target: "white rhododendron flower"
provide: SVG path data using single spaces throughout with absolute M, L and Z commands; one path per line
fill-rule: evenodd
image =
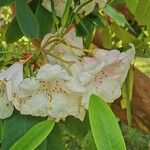
M 51 49 L 53 43 L 48 44 L 45 48 L 45 50 L 50 50 L 55 52 L 56 54 L 61 55 L 61 58 L 67 61 L 71 61 L 76 62 L 78 58 L 79 57 L 83 55 L 84 55 L 83 51 L 78 49 L 82 49 L 83 47 L 83 39 L 81 37 L 77 37 L 76 34 L 75 30 L 74 28 L 70 28 L 72 29 L 63 37 L 64 41 L 65 42 L 59 42 L 61 43 L 57 44 Z M 48 33 L 44 38 L 41 43 L 41 47 L 47 42 L 53 39 L 55 38 L 53 38 L 51 39 L 52 36 L 56 36 L 54 34 L 50 33 Z M 53 61 L 57 61 L 48 56 L 50 64 L 51 63 L 53 63 Z M 56 34 L 57 36 L 57 33 Z
M 70 68 L 73 74 L 74 74 L 79 77 L 78 78 L 79 82 L 86 88 L 86 92 L 82 94 L 82 105 L 84 105 L 87 109 L 88 107 L 89 98 L 91 94 L 95 94 L 101 97 L 108 102 L 112 102 L 116 99 L 120 97 L 121 93 L 121 86 L 127 75 L 128 70 L 130 66 L 130 64 L 134 57 L 135 51 L 133 46 L 132 48 L 128 50 L 125 52 L 120 53 L 120 52 L 116 50 L 108 51 L 99 49 L 98 48 L 94 57 L 85 57 L 83 58 L 81 63 L 77 63 L 73 64 Z
M 48 64 L 43 65 L 39 70 L 36 78 L 29 79 L 25 79 L 19 86 L 18 90 L 15 93 L 14 100 L 13 102 L 15 106 L 18 110 L 20 110 L 21 114 L 26 114 L 36 116 L 50 116 L 54 118 L 58 121 L 61 119 L 65 119 L 67 116 L 71 115 L 82 120 L 84 119 L 85 111 L 83 107 L 82 105 L 81 107 L 81 98 L 80 94 L 83 92 L 76 93 L 70 90 L 67 86 L 67 84 L 70 78 L 70 76 L 67 71 L 60 66 L 56 64 L 54 65 Z
M 93 0 L 87 4 L 83 7 L 81 11 L 86 13 L 84 14 L 87 15 L 91 13 L 93 11 L 96 4 L 97 3 L 98 4 L 100 8 L 104 8 L 107 2 L 107 0 Z M 81 4 L 82 4 L 88 1 L 89 0 L 80 0 Z
M 17 62 L 16 62 L 5 71 L 1 73 L 0 74 L 0 119 L 3 119 L 9 117 L 13 112 L 14 107 L 13 106 L 11 101 L 12 101 L 13 96 L 13 92 L 17 87 L 19 84 L 23 79 L 23 65 L 21 63 Z
M 56 14 L 58 17 L 62 17 L 63 13 L 64 13 L 65 5 L 67 0 L 54 0 L 54 3 Z M 42 5 L 42 6 L 48 10 L 48 11 L 52 12 L 51 5 L 51 1 L 49 0 L 43 0 Z

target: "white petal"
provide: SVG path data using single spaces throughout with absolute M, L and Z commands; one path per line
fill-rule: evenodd
M 86 112 L 85 108 L 81 105 L 82 106 L 78 106 L 78 111 L 76 115 L 73 117 L 75 117 L 81 120 L 82 122 L 84 120 Z
M 72 64 L 69 69 L 70 69 L 71 72 L 73 76 L 78 76 L 79 82 L 80 80 L 81 85 L 83 85 L 89 82 L 92 78 L 92 74 L 91 74 L 88 72 L 84 70 L 84 67 L 82 63 L 81 62 L 77 62 L 73 64 Z
M 52 56 L 48 55 L 47 54 L 48 62 L 53 65 L 56 64 L 60 64 L 60 61 Z
M 13 94 L 13 98 L 12 102 L 16 109 L 19 110 L 22 108 L 22 107 L 31 96 L 31 95 L 35 95 L 38 90 L 40 89 L 40 85 L 39 81 L 38 81 L 34 78 L 28 79 L 30 78 L 27 78 L 23 80 L 18 87 L 14 92 Z
M 47 9 L 47 10 L 51 12 L 51 4 L 50 0 L 43 0 L 42 5 L 43 7 Z
M 80 83 L 78 78 L 74 76 L 75 77 L 71 77 L 70 80 L 69 79 L 66 83 L 66 85 L 68 88 L 69 89 L 74 92 L 81 93 L 85 92 L 86 90 Z
M 100 83 L 99 88 L 97 92 L 98 94 L 98 96 L 103 97 L 101 98 L 107 102 L 112 102 L 121 96 L 121 87 L 118 81 L 116 80 L 114 80 L 110 78 L 105 78 L 107 79 L 103 79 L 101 85 Z
M 75 30 L 76 29 L 72 28 L 71 29 L 64 37 L 68 40 L 71 45 L 79 48 L 83 48 L 83 39 L 81 37 L 77 37 L 76 34 Z
M 41 47 L 45 46 L 43 45 L 45 44 L 51 40 L 53 40 L 50 38 L 53 38 L 51 37 L 55 35 L 51 33 L 49 33 L 45 35 L 41 43 Z M 48 50 L 51 48 L 52 44 L 49 43 L 49 44 L 43 49 Z
M 29 91 L 33 91 L 38 90 L 40 86 L 39 81 L 38 81 L 34 78 L 29 79 L 31 78 L 27 78 L 25 79 L 20 83 L 19 88 L 23 90 Z
M 6 90 L 6 84 L 4 82 L 0 81 L 0 119 L 4 119 L 8 117 L 10 117 L 13 112 L 14 109 L 12 103 L 9 101 L 8 96 Z
M 134 48 L 132 48 L 126 51 L 127 52 L 120 53 L 120 58 L 115 61 L 114 62 L 114 63 L 108 65 L 103 68 L 103 69 L 107 75 L 116 80 L 118 80 L 118 81 L 120 84 L 121 85 L 125 79 L 127 75 L 131 62 L 134 58 L 135 52 Z
M 55 117 L 57 122 L 58 121 L 61 119 L 65 119 L 67 116 L 72 115 L 76 117 L 81 116 L 80 114 L 79 116 L 79 100 L 80 96 L 79 99 L 76 95 L 76 97 L 72 97 L 71 95 L 69 96 L 67 96 L 63 94 L 54 94 L 53 96 L 52 94 L 52 99 L 49 112 L 49 115 L 53 117 L 54 119 Z
M 19 80 L 18 78 L 19 82 L 21 77 L 22 80 L 23 77 L 22 76 L 23 72 L 22 74 L 23 66 L 21 63 L 17 62 L 12 65 L 7 69 L 5 69 L 7 70 L 1 73 L 0 74 L 0 79 L 3 80 L 9 80 L 13 79 L 11 78 L 16 79 L 16 75 L 18 77 L 19 76 Z M 19 74 L 20 74 L 22 75 L 18 75 Z
M 19 84 L 23 79 L 23 64 L 19 62 L 17 62 L 12 65 L 5 71 L 1 73 L 0 74 L 0 80 L 4 81 L 5 83 L 6 81 L 6 91 L 8 100 L 11 101 L 13 100 L 13 93 L 18 86 Z
M 82 95 L 82 104 L 87 110 L 89 106 L 89 100 L 91 95 L 96 93 L 93 92 L 95 91 L 89 91 L 85 93 Z
M 70 77 L 65 69 L 64 69 L 60 66 L 56 64 L 54 65 L 48 64 L 46 64 L 40 68 L 37 75 L 37 79 L 39 80 L 46 81 L 56 79 L 68 80 Z
M 94 57 L 83 57 L 82 60 L 85 70 L 93 69 L 93 67 L 97 66 L 98 63 L 96 58 Z
M 0 97 L 0 119 L 4 119 L 10 117 L 12 115 L 14 108 L 12 104 L 8 99 L 6 96 L 6 95 L 2 97 Z
M 40 93 L 28 99 L 21 108 L 21 114 L 25 114 L 35 116 L 41 116 L 43 117 L 48 116 L 48 99 L 47 95 Z

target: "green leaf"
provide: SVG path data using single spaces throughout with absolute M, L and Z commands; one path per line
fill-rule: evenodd
M 94 28 L 95 29 L 94 25 L 93 27 L 93 29 L 84 39 L 84 44 L 87 49 L 89 49 L 91 44 L 92 43 L 95 32 Z
M 0 0 L 0 7 L 1 7 L 12 4 L 15 0 Z
M 2 120 L 0 118 L 0 144 L 2 142 L 3 136 L 3 131 Z
M 150 52 L 149 45 L 141 40 L 135 37 L 135 36 L 125 29 L 114 23 L 111 24 L 111 29 L 115 34 L 115 35 L 118 39 L 119 42 L 121 40 L 122 41 L 122 45 L 124 48 L 130 45 L 129 44 L 129 43 L 133 43 L 133 45 L 135 45 L 136 52 L 136 56 L 144 57 L 148 57 L 150 56 Z
M 28 4 L 34 14 L 35 14 L 36 10 L 38 5 L 42 3 L 38 0 L 31 0 L 31 2 L 30 0 Z
M 39 4 L 36 11 L 36 14 L 39 25 L 39 33 L 38 37 L 41 41 L 45 35 L 49 32 L 51 31 L 53 24 L 53 19 L 52 14 L 48 11 L 40 4 Z
M 125 29 L 121 27 L 115 23 L 113 23 L 112 22 L 111 27 L 112 30 L 119 39 L 122 40 L 124 46 L 125 45 L 131 43 L 136 40 L 136 37 L 129 32 Z
M 105 9 L 104 7 L 104 11 L 108 16 L 112 17 L 113 20 L 119 25 L 123 27 L 128 26 L 130 28 L 131 28 L 125 17 L 125 16 L 118 12 L 112 7 L 108 5 L 106 5 Z
M 1 146 L 2 150 L 7 150 L 18 140 L 34 125 L 43 120 L 44 118 L 39 117 L 35 117 L 22 115 L 18 112 L 16 111 L 15 110 L 12 116 L 8 118 L 3 121 L 3 138 Z
M 143 1 L 140 0 L 138 3 L 135 15 L 136 20 L 142 25 L 150 25 L 149 19 L 150 13 L 150 0 L 141 0 Z
M 138 0 L 125 0 L 126 4 L 128 8 L 132 13 L 133 14 L 135 14 L 137 5 L 138 4 Z
M 59 128 L 58 124 L 56 124 L 51 132 L 41 145 L 37 148 L 35 149 L 38 150 L 65 150 L 65 146 L 63 140 L 63 139 L 60 128 Z
M 131 110 L 130 105 L 132 97 L 133 87 L 133 69 L 134 68 L 130 67 L 127 77 L 123 84 L 122 89 L 122 94 L 121 105 L 124 110 L 126 107 L 127 113 L 127 118 L 128 124 L 130 127 L 132 123 L 131 116 Z
M 7 31 L 6 29 L 5 39 L 7 43 L 11 43 L 15 42 L 20 39 L 23 35 L 23 33 L 21 31 L 17 21 L 16 16 L 8 26 Z
M 89 33 L 93 32 L 94 25 L 92 21 L 90 20 L 88 16 L 85 17 L 81 19 L 79 18 L 81 17 L 77 17 L 77 19 L 78 19 L 80 23 L 78 24 L 76 28 L 77 30 L 77 36 L 80 36 L 85 37 L 89 35 L 87 34 L 91 34 Z
M 94 95 L 93 94 L 90 98 L 89 107 L 89 116 L 91 128 L 96 145 L 98 150 L 124 150 L 126 149 L 123 137 L 120 130 L 117 120 L 115 116 L 106 102 L 99 97 Z
M 69 16 L 70 9 L 72 2 L 72 0 L 67 0 L 65 7 L 65 8 L 62 19 L 61 18 L 61 22 L 62 26 L 65 26 L 67 24 Z
M 76 118 L 72 117 L 67 117 L 65 121 L 61 121 L 61 123 L 68 132 L 72 135 L 73 135 L 80 140 L 81 140 L 85 137 L 88 132 L 90 127 L 89 126 L 88 118 L 86 117 L 83 122 Z
M 108 49 L 112 49 L 113 45 L 112 44 L 112 36 L 110 27 L 107 23 L 104 29 L 103 27 L 102 31 L 101 29 L 101 33 L 102 37 L 101 35 L 103 46 L 104 48 Z
M 93 136 L 91 130 L 90 130 L 85 137 L 82 143 L 82 146 L 84 150 L 97 150 Z
M 59 19 L 57 17 L 55 7 L 54 0 L 50 0 L 51 2 L 51 12 L 53 17 L 54 23 L 57 27 L 59 23 Z
M 47 121 L 43 121 L 37 124 L 33 127 L 20 139 L 9 149 L 12 150 L 25 150 L 23 149 L 31 150 L 36 148 L 49 134 L 53 128 L 54 124 L 54 121 L 46 120 Z
M 27 0 L 17 0 L 15 1 L 16 7 L 16 14 L 19 25 L 19 26 L 21 30 L 24 34 L 25 35 L 30 38 L 37 37 L 39 33 L 39 25 L 36 17 L 31 10 L 26 1 Z

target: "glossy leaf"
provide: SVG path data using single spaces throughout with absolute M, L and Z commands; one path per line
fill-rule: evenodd
M 49 134 L 53 128 L 54 124 L 54 121 L 46 120 L 47 121 L 43 121 L 39 123 L 34 126 L 20 139 L 9 149 L 12 150 L 22 150 L 26 149 L 31 150 L 36 148 Z
M 1 149 L 3 150 L 7 150 L 18 140 L 34 125 L 43 120 L 44 118 L 39 117 L 35 117 L 29 116 L 21 115 L 19 112 L 15 111 L 12 116 L 8 118 L 3 121 L 3 140 L 1 144 Z
M 61 123 L 64 127 L 70 134 L 74 136 L 80 140 L 81 140 L 85 137 L 88 132 L 90 127 L 89 126 L 88 118 L 86 117 L 82 123 L 79 119 L 72 117 L 67 117 L 65 121 L 61 121 Z
M 63 139 L 60 128 L 59 128 L 58 124 L 56 125 L 55 125 L 53 129 L 46 139 L 43 141 L 41 145 L 37 148 L 35 149 L 38 150 L 65 150 L 65 146 L 63 140 Z
M 133 14 L 135 14 L 137 5 L 138 4 L 138 0 L 125 0 L 126 4 L 128 8 L 132 13 Z
M 112 45 L 113 47 L 112 43 L 113 41 L 112 40 L 112 36 L 110 27 L 107 23 L 104 29 L 103 27 L 102 31 L 101 29 L 101 33 L 102 37 L 101 35 L 103 47 L 107 49 L 112 49 Z
M 61 22 L 62 26 L 65 26 L 68 21 L 70 9 L 72 2 L 72 0 L 67 0 L 66 3 L 65 9 L 63 15 L 62 20 L 61 18 Z
M 3 138 L 3 131 L 2 120 L 0 118 L 0 144 Z
M 24 34 L 26 36 L 30 38 L 37 37 L 39 33 L 39 25 L 37 19 L 31 10 L 26 1 L 27 0 L 17 0 L 15 1 L 16 7 L 16 14 L 19 26 L 21 30 Z
M 23 33 L 21 31 L 17 21 L 16 16 L 8 26 L 7 31 L 6 29 L 5 39 L 7 43 L 11 43 L 15 42 L 20 39 L 23 35 Z
M 93 25 L 93 29 L 84 39 L 84 44 L 87 49 L 89 49 L 91 44 L 93 40 L 93 38 L 95 34 L 95 29 L 94 31 L 95 27 Z
M 116 118 L 115 116 L 106 102 L 99 97 L 94 95 L 93 94 L 90 98 L 89 107 L 89 116 L 91 128 L 96 145 L 98 150 L 124 150 L 126 149 L 123 137 Z
M 53 19 L 52 14 L 48 11 L 40 4 L 39 4 L 36 11 L 36 14 L 39 25 L 39 33 L 38 37 L 41 41 L 45 35 L 51 31 L 53 24 Z
M 93 136 L 91 130 L 90 130 L 85 137 L 82 143 L 82 146 L 84 150 L 97 150 Z
M 126 107 L 127 114 L 127 118 L 128 124 L 130 127 L 132 122 L 131 119 L 131 110 L 130 105 L 132 97 L 133 85 L 133 69 L 134 68 L 130 67 L 127 77 L 123 84 L 122 89 L 122 94 L 121 105 L 124 110 Z
M 125 45 L 131 43 L 136 40 L 136 37 L 129 32 L 125 29 L 121 27 L 115 23 L 112 23 L 111 28 L 112 30 L 121 41 L 122 39 L 123 45 Z
M 0 7 L 12 4 L 15 0 L 0 0 Z
M 123 27 L 127 26 L 130 27 L 130 26 L 125 17 L 123 17 L 125 16 L 115 10 L 114 8 L 108 5 L 106 5 L 106 8 L 105 6 L 104 11 L 108 16 L 112 17 L 113 20 L 119 25 Z
M 135 15 L 136 20 L 142 25 L 150 25 L 149 19 L 150 13 L 150 0 L 141 0 L 143 1 L 140 0 L 138 3 Z

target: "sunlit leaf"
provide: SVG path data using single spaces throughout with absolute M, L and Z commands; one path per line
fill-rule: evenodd
M 150 25 L 149 19 L 150 13 L 150 0 L 141 0 L 143 1 L 140 0 L 138 3 L 135 15 L 136 20 L 142 25 Z
M 127 111 L 127 115 L 128 125 L 131 126 L 131 110 L 130 105 L 132 97 L 133 87 L 133 69 L 134 68 L 130 67 L 127 77 L 124 83 L 123 82 L 122 90 L 122 94 L 121 105 L 124 110 L 126 107 Z
M 90 97 L 89 108 L 89 117 L 92 131 L 95 142 L 98 150 L 126 150 L 126 148 L 123 137 L 116 118 L 115 116 L 106 102 L 101 99 L 100 97 L 93 95 Z
M 118 12 L 112 7 L 110 5 L 106 5 L 105 9 L 104 7 L 104 11 L 108 16 L 112 17 L 113 20 L 119 25 L 123 27 L 127 26 L 128 27 L 130 28 L 130 26 L 125 17 L 125 16 Z
M 46 120 L 47 121 L 43 121 L 39 123 L 34 126 L 20 139 L 9 149 L 12 150 L 22 150 L 26 149 L 31 150 L 36 148 L 49 134 L 53 128 L 54 124 L 54 121 Z
M 112 49 L 112 36 L 110 27 L 108 24 L 105 26 L 106 27 L 102 29 L 101 33 L 102 37 L 101 35 L 103 47 L 107 49 Z
M 67 0 L 64 12 L 63 16 L 61 20 L 62 27 L 63 26 L 65 26 L 68 21 L 70 9 L 72 2 L 72 0 Z
M 125 29 L 114 23 L 111 25 L 111 27 L 116 36 L 121 40 L 122 40 L 124 46 L 125 45 L 131 43 L 136 40 L 136 37 L 129 32 Z
M 137 5 L 138 4 L 138 0 L 125 0 L 126 3 L 128 8 L 132 13 L 133 14 L 135 14 Z

